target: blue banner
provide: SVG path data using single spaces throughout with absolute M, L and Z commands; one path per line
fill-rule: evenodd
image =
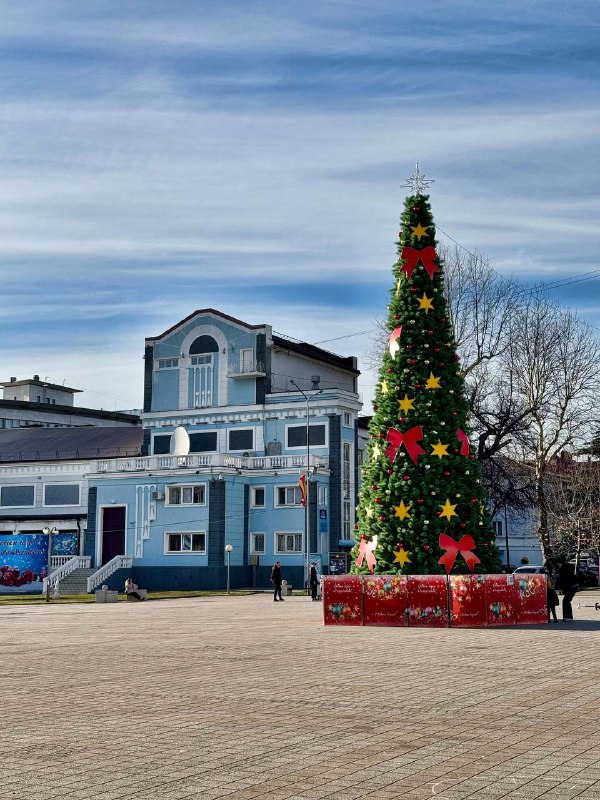
M 74 556 L 78 555 L 78 536 L 77 532 L 55 533 L 52 540 L 52 555 L 61 556 Z
M 42 593 L 43 579 L 47 575 L 48 555 L 48 536 L 41 534 L 25 534 L 0 534 L 0 594 L 9 593 Z

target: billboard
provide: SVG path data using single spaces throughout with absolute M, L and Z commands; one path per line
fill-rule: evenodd
M 48 555 L 48 536 L 43 534 L 34 534 L 20 533 L 18 534 L 0 534 L 0 594 L 11 593 L 42 593 L 43 579 L 47 575 Z

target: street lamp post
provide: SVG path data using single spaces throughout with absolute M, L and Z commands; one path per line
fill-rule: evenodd
M 46 589 L 46 602 L 50 602 L 50 586 L 49 579 L 51 571 L 51 562 L 52 550 L 53 536 L 59 532 L 56 527 L 50 528 L 47 526 L 42 529 L 42 533 L 48 536 L 48 549 L 47 566 Z
M 310 403 L 315 397 L 323 392 L 322 388 L 309 395 L 308 395 L 299 387 L 295 381 L 291 380 L 290 383 L 304 396 L 306 403 L 306 494 L 304 508 L 304 554 L 304 582 L 306 594 L 309 589 L 310 521 L 309 500 L 310 492 L 310 427 L 309 423 L 310 407 Z M 312 381 L 314 388 L 318 387 L 319 380 L 319 376 L 313 376 Z
M 227 588 L 226 590 L 228 595 L 230 592 L 230 564 L 231 552 L 234 550 L 233 545 L 228 544 L 224 547 L 227 554 Z

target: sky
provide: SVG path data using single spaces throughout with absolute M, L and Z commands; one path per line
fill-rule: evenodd
M 0 0 L 0 287 L 1 380 L 34 375 L 84 390 L 78 404 L 109 409 L 142 407 L 144 337 L 159 334 L 196 309 L 213 307 L 252 324 L 269 323 L 277 332 L 358 358 L 365 404 L 372 398 L 376 377 L 365 364 L 377 318 L 385 314 L 407 177 L 418 163 L 428 179 L 438 239 L 486 255 L 500 273 L 515 275 L 527 285 L 566 279 L 552 294 L 600 330 L 600 82 L 600 5 L 597 0 L 541 1 L 421 0 L 302 0 L 28 0 L 27 4 Z

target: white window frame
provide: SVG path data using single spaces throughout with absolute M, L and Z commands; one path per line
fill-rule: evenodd
M 168 506 L 178 507 L 182 506 L 186 507 L 195 506 L 207 506 L 207 483 L 194 483 L 192 484 L 169 484 L 165 486 L 165 505 Z M 171 502 L 170 495 L 172 489 L 180 489 L 182 499 L 183 497 L 183 489 L 192 489 L 192 497 L 193 495 L 193 490 L 197 488 L 201 488 L 203 492 L 203 500 L 199 502 L 175 502 Z
M 274 553 L 278 555 L 301 555 L 304 551 L 304 533 L 297 531 L 276 531 L 274 534 Z M 278 547 L 278 536 L 294 537 L 294 546 L 297 542 L 301 543 L 299 549 L 295 549 L 291 550 L 289 549 L 280 550 Z
M 13 508 L 34 508 L 36 504 L 36 497 L 35 484 L 4 484 L 0 489 L 0 509 Z M 17 488 L 21 487 L 29 487 L 33 488 L 33 503 L 30 505 L 5 505 L 1 503 L 2 495 L 2 490 L 6 488 L 8 489 Z
M 267 499 L 266 494 L 266 486 L 250 486 L 250 508 L 257 508 L 261 509 L 266 508 L 266 503 Z M 256 504 L 256 490 L 262 490 L 264 494 L 264 499 L 262 504 Z
M 252 554 L 261 555 L 266 553 L 266 532 L 250 532 L 250 553 Z M 256 544 L 256 536 L 263 536 L 263 545 L 262 549 L 257 549 Z
M 166 358 L 157 358 L 156 370 L 179 369 L 179 357 L 168 357 Z
M 324 507 L 328 506 L 329 488 L 328 484 L 322 483 L 317 483 L 317 502 L 318 506 Z
M 306 433 L 304 436 L 304 440 L 302 445 L 294 446 L 290 446 L 289 443 L 288 431 L 292 428 L 301 428 L 306 429 L 306 422 L 294 422 L 296 423 L 285 425 L 285 449 L 291 451 L 302 451 L 306 452 Z M 310 444 L 310 449 L 327 448 L 328 438 L 329 433 L 328 428 L 328 421 L 313 422 L 309 422 L 309 427 L 324 427 L 324 444 Z
M 164 555 L 167 556 L 197 556 L 206 555 L 208 550 L 207 545 L 207 535 L 206 531 L 199 530 L 195 531 L 168 531 L 164 530 Z M 204 550 L 169 550 L 168 546 L 169 540 L 169 536 L 176 536 L 189 536 L 200 535 L 204 536 Z M 190 546 L 194 540 L 190 539 Z
M 70 483 L 55 483 L 52 482 L 48 483 L 44 483 L 43 488 L 42 503 L 44 507 L 62 507 L 81 506 L 81 484 L 77 482 Z M 78 490 L 78 501 L 75 503 L 46 503 L 46 488 L 49 486 L 77 486 Z
M 252 347 L 248 348 L 240 348 L 239 355 L 239 370 L 241 374 L 246 374 L 254 370 L 254 351 Z
M 301 499 L 301 492 L 300 487 L 296 484 L 286 484 L 284 485 L 279 485 L 275 486 L 274 507 L 277 508 L 297 508 L 302 506 Z M 294 490 L 294 499 L 298 498 L 298 502 L 288 503 L 290 502 L 280 503 L 279 500 L 279 494 L 280 490 L 286 490 L 286 502 L 288 490 Z
M 231 428 L 227 430 L 227 452 L 238 452 L 240 453 L 253 451 L 255 450 L 256 432 L 254 427 L 246 427 L 242 428 Z M 230 433 L 239 433 L 243 431 L 248 431 L 248 430 L 252 432 L 252 445 L 236 449 L 233 449 L 229 446 L 230 442 Z
M 352 428 L 353 427 L 352 418 L 352 414 L 349 412 L 343 412 L 343 416 L 342 418 L 344 427 Z
M 501 537 L 505 535 L 503 530 L 504 526 L 502 520 L 493 520 L 492 522 L 494 533 L 496 537 Z

